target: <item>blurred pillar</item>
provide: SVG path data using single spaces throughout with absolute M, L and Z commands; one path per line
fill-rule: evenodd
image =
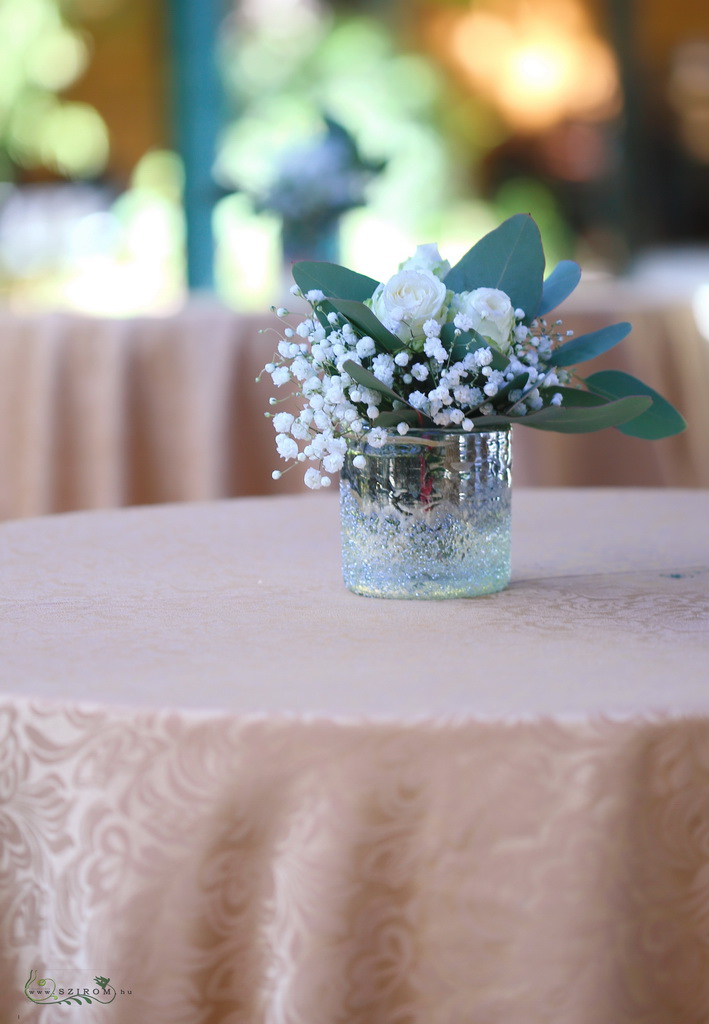
M 213 290 L 214 243 L 212 227 L 212 214 L 217 191 L 212 172 L 222 109 L 222 93 L 216 59 L 217 37 L 223 14 L 223 0 L 167 0 L 172 57 L 172 115 L 176 146 L 185 166 L 184 202 L 186 218 L 187 275 L 189 290 Z
M 649 156 L 646 110 L 645 75 L 639 45 L 637 20 L 641 9 L 636 0 L 606 0 L 607 19 L 618 58 L 623 100 L 621 131 L 622 150 L 619 171 L 619 182 L 621 226 L 631 255 L 653 235 L 652 226 L 655 218 L 649 201 L 654 181 L 654 172 Z

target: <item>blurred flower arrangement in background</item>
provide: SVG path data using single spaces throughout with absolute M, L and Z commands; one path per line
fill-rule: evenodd
M 275 162 L 274 177 L 265 191 L 253 201 L 255 212 L 269 211 L 281 216 L 282 256 L 285 264 L 297 259 L 309 258 L 336 261 L 339 254 L 338 224 L 343 214 L 349 210 L 365 204 L 368 183 L 386 166 L 383 162 L 361 160 L 351 135 L 340 125 L 326 117 L 324 134 L 319 138 L 284 151 Z
M 318 0 L 242 0 L 225 25 L 220 54 L 224 78 L 237 117 L 225 128 L 215 170 L 224 187 L 235 191 L 217 204 L 218 284 L 222 295 L 240 308 L 262 309 L 285 284 L 290 269 L 281 267 L 281 220 L 277 203 L 264 202 L 256 208 L 247 197 L 273 194 L 281 169 L 324 146 L 334 123 L 348 136 L 359 163 L 374 173 L 359 175 L 362 197 L 338 218 L 338 255 L 348 266 L 384 277 L 401 252 L 414 249 L 419 237 L 437 237 L 455 259 L 467 251 L 471 237 L 481 237 L 512 209 L 528 208 L 541 226 L 548 252 L 559 259 L 568 246 L 568 234 L 550 191 L 540 181 L 519 181 L 493 201 L 481 197 L 475 183 L 476 169 L 485 152 L 501 138 L 498 125 L 481 105 L 471 104 L 468 93 L 454 90 L 436 56 L 420 48 L 402 21 L 364 12 L 340 12 Z M 325 227 L 320 258 L 335 258 Z M 287 261 L 303 253 L 287 252 Z M 261 272 L 254 272 L 254 252 Z

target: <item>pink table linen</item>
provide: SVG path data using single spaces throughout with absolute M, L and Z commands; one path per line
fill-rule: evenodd
M 513 585 L 496 596 L 447 602 L 376 601 L 347 593 L 339 579 L 337 502 L 323 495 L 76 514 L 0 525 L 4 585 L 0 624 L 0 981 L 7 1021 L 56 1023 L 81 1014 L 112 1022 L 295 1024 L 699 1024 L 709 1019 L 709 582 L 709 493 L 703 491 L 521 490 L 514 497 Z M 24 994 L 85 985 L 103 999 L 94 977 L 109 978 L 109 1005 L 36 1005 Z

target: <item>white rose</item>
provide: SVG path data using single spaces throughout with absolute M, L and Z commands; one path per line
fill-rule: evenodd
M 371 308 L 378 319 L 404 342 L 423 335 L 423 325 L 427 320 L 435 319 L 442 323 L 446 315 L 445 307 L 447 292 L 445 285 L 431 271 L 424 269 L 409 269 L 398 272 L 387 282 L 378 286 L 371 299 Z
M 427 270 L 433 273 L 440 278 L 444 278 L 451 268 L 449 261 L 443 260 L 436 244 L 431 244 L 421 245 L 417 246 L 416 253 L 410 258 L 400 265 L 400 270 L 419 269 Z
M 456 310 L 472 320 L 472 328 L 495 345 L 502 353 L 507 353 L 511 348 L 510 336 L 515 324 L 515 311 L 507 294 L 501 290 L 490 288 L 479 288 L 471 292 L 464 292 L 456 297 L 453 304 Z

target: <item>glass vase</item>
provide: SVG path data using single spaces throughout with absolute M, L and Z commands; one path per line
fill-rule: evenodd
M 509 430 L 469 433 L 433 430 L 410 430 L 403 438 L 395 434 L 384 447 L 374 448 L 365 443 L 351 447 L 341 472 L 340 493 L 343 572 L 345 585 L 356 594 L 384 598 L 438 599 L 477 596 L 499 591 L 509 583 L 511 535 L 511 439 Z M 356 456 L 364 456 L 364 468 L 358 468 L 354 463 Z

